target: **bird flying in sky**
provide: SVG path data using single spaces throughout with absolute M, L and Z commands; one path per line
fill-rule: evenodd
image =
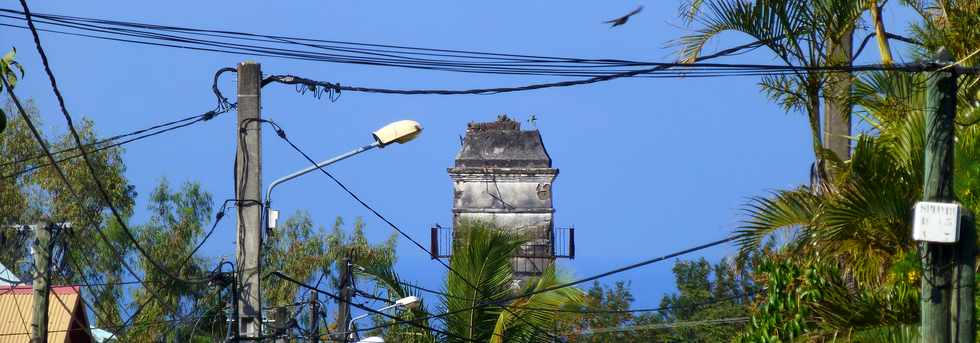
M 626 24 L 630 17 L 637 14 L 643 10 L 643 6 L 638 6 L 636 9 L 623 16 L 610 20 L 602 22 L 607 24 L 611 24 L 610 28 Z

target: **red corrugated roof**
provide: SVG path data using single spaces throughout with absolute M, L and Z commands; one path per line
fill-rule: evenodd
M 92 342 L 87 319 L 82 306 L 78 286 L 53 286 L 49 296 L 48 313 L 48 342 L 54 343 L 71 342 Z M 33 289 L 29 284 L 19 286 L 0 286 L 0 343 L 20 343 L 29 341 L 30 335 L 30 326 L 33 316 Z

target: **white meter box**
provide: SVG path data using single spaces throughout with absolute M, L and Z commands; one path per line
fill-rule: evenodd
M 924 202 L 916 202 L 914 213 L 913 236 L 914 240 L 920 241 L 944 243 L 953 243 L 958 241 L 959 237 L 959 230 L 960 208 L 958 204 L 952 203 Z

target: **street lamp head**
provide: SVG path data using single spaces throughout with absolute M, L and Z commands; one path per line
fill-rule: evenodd
M 419 305 L 420 299 L 417 297 L 413 296 L 409 296 L 409 297 L 402 298 L 396 301 L 395 305 L 406 308 L 411 309 L 417 308 Z
M 401 120 L 389 124 L 374 132 L 373 137 L 381 147 L 383 147 L 395 142 L 400 143 L 405 143 L 417 137 L 422 132 L 422 127 L 418 122 L 410 120 Z
M 372 336 L 358 341 L 358 343 L 384 343 L 385 341 L 380 337 L 374 336 Z

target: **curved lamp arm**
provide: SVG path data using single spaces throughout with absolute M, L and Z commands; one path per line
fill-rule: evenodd
M 269 207 L 271 203 L 271 193 L 276 186 L 280 184 L 320 168 L 325 167 L 353 156 L 361 153 L 381 146 L 381 143 L 375 141 L 375 143 L 361 147 L 330 159 L 322 161 L 313 166 L 308 167 L 275 180 L 268 186 L 265 198 L 266 200 L 266 207 Z

